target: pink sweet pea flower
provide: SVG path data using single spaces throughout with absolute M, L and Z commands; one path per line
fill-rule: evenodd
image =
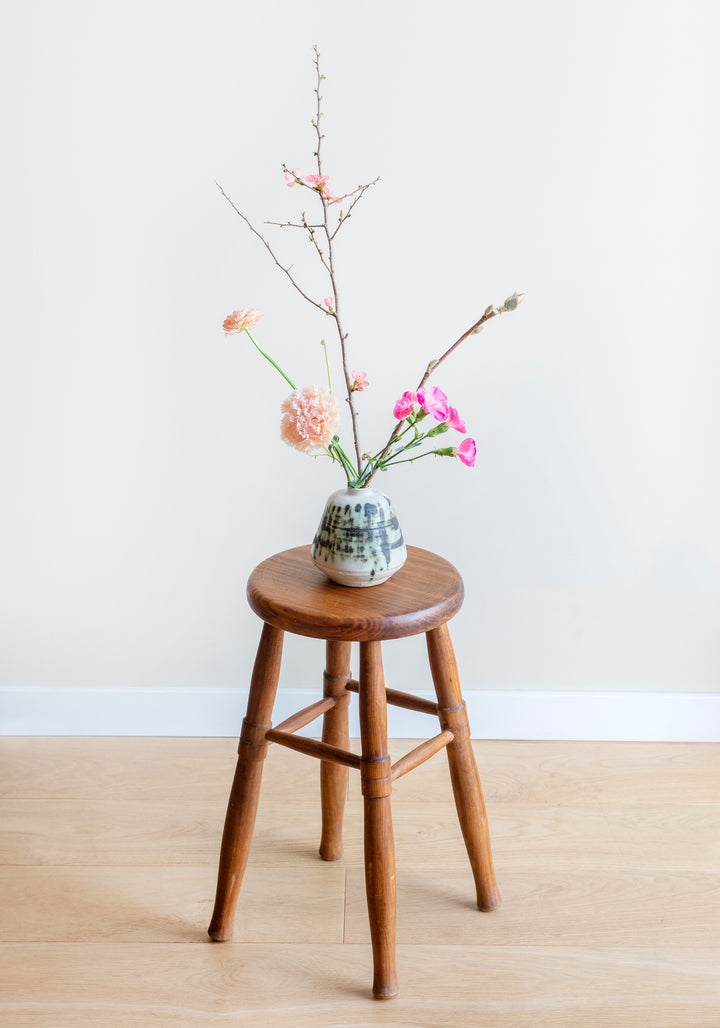
M 454 429 L 463 434 L 467 431 L 465 423 L 459 415 L 458 412 L 454 407 L 450 406 L 447 419 L 448 428 Z
M 290 169 L 284 173 L 285 180 L 288 187 L 293 187 L 300 178 L 301 180 L 301 172 L 297 169 Z
M 365 372 L 353 370 L 351 373 L 353 378 L 352 389 L 354 391 L 361 391 L 369 386 L 369 382 Z
M 437 421 L 446 421 L 449 411 L 449 406 L 447 398 L 443 391 L 437 387 L 433 387 L 429 389 L 422 388 L 417 391 L 417 399 L 424 411 L 432 415 Z
M 393 415 L 399 422 L 403 420 L 413 413 L 414 407 L 417 400 L 417 395 L 415 392 L 405 391 L 395 405 L 393 409 Z
M 241 332 L 254 326 L 258 320 L 262 317 L 261 313 L 252 309 L 246 308 L 234 311 L 224 319 L 223 326 L 226 336 L 229 336 Z
M 467 467 L 474 467 L 476 456 L 476 444 L 474 439 L 468 437 L 462 441 L 458 447 L 454 448 L 454 455 L 458 457 Z

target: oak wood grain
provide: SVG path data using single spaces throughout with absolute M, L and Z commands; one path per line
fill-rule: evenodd
M 398 863 L 397 961 L 403 990 L 391 1004 L 370 1005 L 365 984 L 372 966 L 364 887 L 361 776 L 352 774 L 345 818 L 345 854 L 333 865 L 318 858 L 317 762 L 279 748 L 265 764 L 262 796 L 235 941 L 214 947 L 202 931 L 212 898 L 217 846 L 236 740 L 8 739 L 0 741 L 2 780 L 0 866 L 0 1024 L 21 1028 L 211 1028 L 216 1025 L 307 1028 L 382 1025 L 398 1028 L 591 1028 L 717 1028 L 720 1003 L 720 917 L 717 870 L 720 859 L 719 747 L 705 744 L 474 743 L 474 753 L 484 772 L 496 861 L 501 870 L 505 905 L 488 915 L 474 909 L 471 878 L 444 760 L 430 761 L 393 785 L 393 820 Z M 413 746 L 412 740 L 389 740 L 393 761 Z M 88 778 L 81 765 L 87 747 Z
M 462 579 L 452 564 L 431 552 L 415 547 L 408 547 L 408 561 L 388 582 L 368 589 L 349 588 L 332 582 L 310 562 L 309 547 L 304 546 L 279 553 L 261 563 L 250 576 L 247 588 L 248 602 L 255 613 L 267 623 L 296 634 L 329 640 L 363 641 L 399 638 L 425 632 L 450 619 L 460 609 L 464 594 Z

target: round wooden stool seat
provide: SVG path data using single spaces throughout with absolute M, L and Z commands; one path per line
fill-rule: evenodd
M 366 641 L 395 639 L 429 631 L 447 622 L 459 609 L 464 599 L 464 588 L 460 574 L 452 564 L 434 553 L 410 545 L 406 563 L 391 579 L 380 585 L 367 588 L 352 588 L 331 582 L 310 560 L 310 546 L 302 546 L 276 554 L 262 562 L 250 576 L 247 591 L 249 606 L 265 622 L 290 633 L 328 640 Z

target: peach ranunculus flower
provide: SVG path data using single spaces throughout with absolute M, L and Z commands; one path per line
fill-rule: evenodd
M 248 308 L 236 310 L 226 317 L 223 323 L 223 328 L 227 336 L 241 332 L 254 326 L 262 316 L 261 312 Z
M 339 426 L 340 414 L 337 402 L 327 389 L 316 386 L 307 386 L 294 390 L 281 404 L 281 439 L 289 445 L 307 454 L 319 453 L 330 443 Z

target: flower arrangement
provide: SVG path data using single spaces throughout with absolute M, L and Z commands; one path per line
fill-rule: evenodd
M 219 186 L 221 192 L 303 298 L 334 322 L 341 354 L 346 396 L 352 427 L 354 460 L 343 446 L 339 434 L 341 412 L 332 385 L 326 343 L 323 339 L 328 386 L 309 385 L 298 388 L 281 367 L 259 346 L 251 331 L 262 315 L 256 310 L 246 308 L 233 311 L 222 324 L 227 337 L 244 332 L 266 360 L 280 373 L 293 390 L 281 405 L 281 437 L 287 444 L 309 455 L 325 454 L 342 466 L 349 488 L 367 488 L 376 474 L 395 464 L 413 462 L 429 455 L 455 457 L 468 467 L 475 466 L 476 442 L 467 435 L 466 424 L 440 387 L 427 385 L 429 379 L 465 339 L 480 332 L 490 319 L 516 309 L 525 294 L 514 293 L 500 306 L 488 306 L 480 318 L 437 358 L 429 362 L 416 388 L 404 392 L 393 407 L 394 425 L 384 445 L 375 454 L 364 451 L 359 438 L 356 395 L 371 386 L 365 371 L 351 369 L 348 358 L 348 333 L 343 322 L 334 243 L 361 199 L 380 179 L 376 179 L 340 196 L 331 195 L 329 176 L 324 173 L 321 152 L 324 135 L 321 129 L 321 85 L 325 77 L 321 72 L 318 48 L 313 46 L 316 75 L 316 113 L 312 120 L 316 136 L 315 171 L 305 175 L 298 169 L 282 165 L 286 186 L 311 191 L 318 211 L 317 219 L 309 218 L 304 210 L 296 222 L 266 222 L 272 225 L 303 230 L 328 276 L 330 294 L 318 301 L 302 288 L 289 268 L 280 261 L 273 247 Z M 454 445 L 437 447 L 438 438 L 451 430 L 465 437 Z

